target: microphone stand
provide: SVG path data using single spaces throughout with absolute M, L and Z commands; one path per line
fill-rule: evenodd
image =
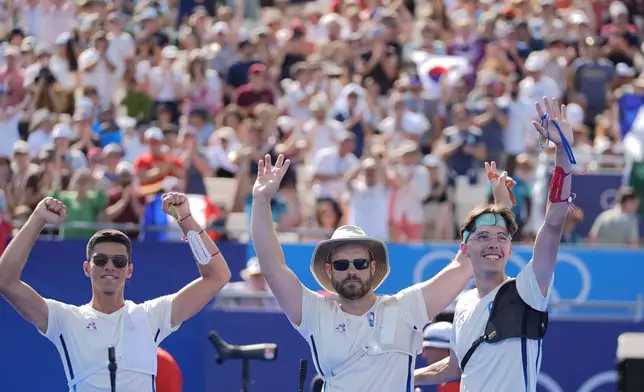
M 241 392 L 248 392 L 248 387 L 250 376 L 249 360 L 245 358 L 242 361 L 242 385 Z
M 108 369 L 110 374 L 110 378 L 111 392 L 115 392 L 116 384 L 116 374 L 117 368 L 115 352 L 115 347 L 111 345 L 108 349 L 108 362 L 109 360 Z
M 304 390 L 304 384 L 306 379 L 307 373 L 307 368 L 308 362 L 306 359 L 302 359 L 301 361 L 300 359 L 299 380 L 299 387 L 298 392 L 303 392 Z

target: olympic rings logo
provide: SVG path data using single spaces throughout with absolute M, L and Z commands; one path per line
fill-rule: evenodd
M 614 386 L 617 382 L 618 376 L 616 371 L 605 371 L 596 374 L 585 381 L 576 392 L 595 392 L 600 386 L 610 385 Z M 563 392 L 563 390 L 559 384 L 551 377 L 545 373 L 541 371 L 537 383 L 541 388 L 547 392 Z
M 603 211 L 607 210 L 613 207 L 615 204 L 617 200 L 617 189 L 609 188 L 603 191 L 600 196 L 600 205 Z
M 589 298 L 592 287 L 592 277 L 589 270 L 583 261 L 578 257 L 570 253 L 559 253 L 557 259 L 557 264 L 567 264 L 575 269 L 581 283 L 579 291 L 575 296 L 565 299 L 581 303 L 585 302 Z M 448 262 L 453 259 L 456 253 L 449 250 L 440 250 L 436 251 L 431 251 L 421 258 L 416 264 L 413 271 L 413 279 L 414 283 L 419 283 L 426 280 L 424 272 L 427 267 L 433 263 L 440 261 L 444 262 Z M 519 254 L 513 253 L 507 261 L 516 266 L 520 270 L 524 268 L 528 262 Z M 554 301 L 562 299 L 555 286 L 552 291 L 551 297 Z M 569 280 L 565 283 L 569 285 Z

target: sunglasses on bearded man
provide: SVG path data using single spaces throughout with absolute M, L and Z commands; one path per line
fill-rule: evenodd
M 350 260 L 346 259 L 341 259 L 333 261 L 331 263 L 335 271 L 347 271 L 352 263 L 356 270 L 364 270 L 369 268 L 371 260 L 362 258 Z

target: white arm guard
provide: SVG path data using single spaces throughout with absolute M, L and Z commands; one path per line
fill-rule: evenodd
M 188 242 L 191 249 L 194 257 L 196 261 L 200 264 L 204 265 L 208 264 L 211 258 L 211 255 L 206 247 L 206 246 L 201 238 L 200 234 L 194 231 L 188 231 L 187 236 Z

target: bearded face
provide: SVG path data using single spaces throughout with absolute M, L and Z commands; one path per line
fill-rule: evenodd
M 350 300 L 359 300 L 372 291 L 372 285 L 373 275 L 375 271 L 375 263 L 368 249 L 363 246 L 355 244 L 348 244 L 336 247 L 332 252 L 329 261 L 326 265 L 326 272 L 331 281 L 336 292 L 342 298 Z

